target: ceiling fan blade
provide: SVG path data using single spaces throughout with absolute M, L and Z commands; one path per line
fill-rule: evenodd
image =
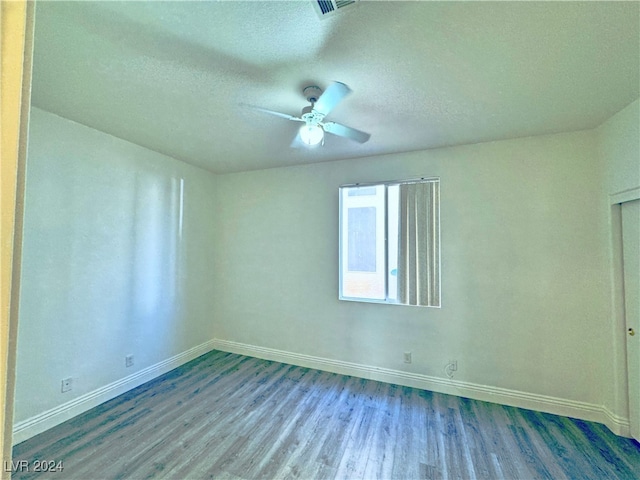
M 322 125 L 323 129 L 327 132 L 335 135 L 345 137 L 360 143 L 364 143 L 368 141 L 370 137 L 370 134 L 363 132 L 359 130 L 336 123 L 332 122 L 327 122 Z
M 305 122 L 303 119 L 291 115 L 278 112 L 252 105 L 245 105 L 253 109 L 269 114 L 290 120 L 294 121 Z
M 299 133 L 298 132 L 290 144 L 290 148 L 302 148 L 307 146 L 302 140 Z
M 346 85 L 340 82 L 333 82 L 321 95 L 319 99 L 315 103 L 313 109 L 324 116 L 328 115 L 330 111 L 332 111 L 352 90 Z

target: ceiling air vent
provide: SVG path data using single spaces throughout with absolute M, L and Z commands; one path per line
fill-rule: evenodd
M 340 10 L 346 7 L 356 4 L 360 0 L 311 0 L 320 18 L 325 18 L 332 15 L 336 14 Z

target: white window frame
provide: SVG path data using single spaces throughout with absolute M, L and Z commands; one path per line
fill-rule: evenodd
M 397 284 L 395 291 L 390 292 L 389 285 L 395 281 L 389 268 L 390 260 L 389 252 L 394 243 L 389 232 L 389 188 L 403 184 L 432 182 L 438 184 L 436 235 L 437 233 L 437 270 L 436 274 L 437 280 L 437 304 L 423 305 L 418 306 L 437 308 L 441 308 L 441 290 L 440 225 L 440 201 L 439 197 L 440 177 L 421 177 L 412 179 L 340 185 L 339 191 L 339 299 L 347 301 L 401 305 L 410 305 L 398 301 Z M 383 258 L 384 294 L 377 298 L 345 295 L 345 273 L 347 269 L 348 255 L 348 234 L 345 230 L 345 211 L 351 205 L 358 205 L 358 201 L 345 205 L 344 197 L 348 191 L 355 188 L 370 188 L 373 187 L 384 187 L 384 211 L 382 215 L 384 226 L 383 230 L 384 234 L 382 240 L 384 253 Z M 397 256 L 397 244 L 396 249 L 391 256 Z M 362 205 L 367 205 L 365 200 Z M 380 231 L 378 225 L 376 230 Z M 378 269 L 375 270 L 379 276 Z

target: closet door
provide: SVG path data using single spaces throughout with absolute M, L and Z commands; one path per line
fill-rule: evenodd
M 623 257 L 624 267 L 624 284 L 625 314 L 627 334 L 627 355 L 629 395 L 630 421 L 631 434 L 635 439 L 640 440 L 640 200 L 621 203 L 622 215 Z

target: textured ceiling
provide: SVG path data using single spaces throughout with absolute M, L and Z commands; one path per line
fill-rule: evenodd
M 41 2 L 37 4 L 32 104 L 132 142 L 219 173 L 325 161 L 590 128 L 595 127 L 640 96 L 640 2 L 360 2 L 331 17 L 320 19 L 310 1 L 100 2 Z M 363 145 L 328 134 L 324 146 L 312 149 L 294 149 L 289 146 L 299 124 L 242 106 L 247 103 L 297 116 L 307 103 L 300 90 L 308 83 L 324 87 L 336 80 L 346 83 L 354 91 L 326 118 L 371 133 L 371 139 Z

